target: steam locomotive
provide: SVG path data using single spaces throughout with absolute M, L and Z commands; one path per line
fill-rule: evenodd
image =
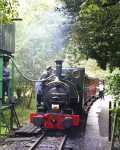
M 43 112 L 31 113 L 30 116 L 30 123 L 34 124 L 35 126 L 42 127 L 48 129 L 67 129 L 72 127 L 79 126 L 81 121 L 81 117 L 83 113 L 85 110 L 85 106 L 86 102 L 92 100 L 90 99 L 96 96 L 96 83 L 94 79 L 92 79 L 88 78 L 85 74 L 85 69 L 83 68 L 63 68 L 62 65 L 63 61 L 62 60 L 58 60 L 57 59 L 56 64 L 55 74 L 50 77 L 47 81 L 43 83 L 43 103 L 45 108 L 46 102 L 48 106 L 49 104 L 49 108 L 47 111 Z

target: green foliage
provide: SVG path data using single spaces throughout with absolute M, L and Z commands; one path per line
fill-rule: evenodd
M 80 6 L 83 1 L 84 0 L 61 0 L 65 2 L 67 7 L 70 11 L 74 13 L 78 13 L 80 8 Z
M 2 118 L 0 114 L 0 139 L 2 135 L 4 136 L 8 134 L 9 132 L 9 130 L 8 129 L 10 126 L 10 111 L 11 110 L 6 109 L 2 110 Z M 8 128 L 6 128 L 6 124 L 7 126 Z M 0 109 L 0 111 L 1 111 L 1 110 Z M 4 117 L 3 118 L 3 116 L 4 116 Z
M 16 98 L 16 101 L 19 103 L 23 103 L 26 108 L 31 108 L 31 103 L 33 98 L 35 94 L 33 93 L 35 93 L 34 90 L 34 82 L 29 81 L 25 79 L 21 76 L 19 78 L 19 76 L 15 78 L 15 84 L 14 88 L 15 88 L 14 94 Z
M 80 53 L 79 49 L 78 44 L 74 43 L 76 42 L 71 39 L 69 42 L 69 43 L 65 48 L 65 54 L 67 63 L 72 67 L 75 66 L 73 67 L 78 66 L 82 65 L 81 64 L 81 61 L 85 59 L 86 58 L 84 54 Z
M 110 7 L 103 7 L 104 3 L 107 1 L 101 0 L 99 4 L 96 3 L 96 0 L 89 0 L 87 1 L 81 5 L 81 8 L 79 13 L 79 17 L 78 17 L 74 27 L 74 32 L 73 37 L 76 41 L 78 43 L 80 54 L 81 52 L 86 55 L 88 56 L 86 57 L 92 58 L 97 60 L 97 62 L 102 69 L 106 69 L 107 64 L 109 64 L 109 66 L 112 70 L 115 67 L 119 67 L 120 65 L 119 61 L 120 55 L 120 41 L 119 43 L 120 35 L 119 31 L 120 19 L 120 14 L 119 16 L 120 8 L 120 3 L 113 5 Z
M 112 141 L 113 139 L 113 143 L 115 143 L 112 145 L 116 145 L 117 142 L 118 144 L 118 140 L 120 137 L 120 69 L 116 69 L 111 73 L 109 73 L 106 77 L 106 90 L 108 93 L 108 94 L 112 95 L 113 101 L 113 107 L 115 103 L 116 105 L 116 107 L 114 108 L 112 108 L 112 115 L 115 120 L 115 124 L 113 124 L 113 127 L 115 127 L 113 131 L 114 131 L 113 136 L 114 134 Z M 114 119 L 113 122 L 111 123 L 114 123 Z M 116 117 L 116 118 L 114 117 L 115 115 Z
M 29 116 L 31 112 L 35 112 L 36 110 L 35 105 L 36 103 L 34 98 L 32 98 L 31 103 L 31 104 L 30 108 L 27 108 L 25 103 L 23 102 L 25 101 L 21 102 L 18 106 L 17 104 L 16 110 L 19 120 L 21 124 L 22 125 L 23 125 L 29 122 Z
M 0 0 L 0 23 L 5 23 L 3 24 L 10 23 L 13 21 L 11 20 L 18 16 L 17 7 L 18 9 L 19 4 L 17 0 L 10 0 L 12 1 L 8 0 Z
M 87 74 L 92 77 L 103 79 L 105 78 L 105 75 L 106 71 L 103 71 L 97 64 L 96 60 L 94 59 L 88 59 L 85 54 L 81 52 L 79 47 L 78 43 L 76 43 L 74 39 L 72 39 L 68 42 L 70 43 L 65 47 L 65 64 L 66 66 L 75 67 L 81 67 L 85 68 Z
M 118 101 L 120 97 L 120 70 L 119 69 L 115 69 L 113 72 L 108 74 L 106 78 L 106 88 L 108 92 L 108 94 L 112 95 L 114 100 Z

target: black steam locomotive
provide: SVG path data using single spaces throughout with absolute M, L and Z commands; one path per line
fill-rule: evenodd
M 43 93 L 44 99 L 46 98 L 51 110 L 53 105 L 53 108 L 55 103 L 56 107 L 58 106 L 56 105 L 60 105 L 58 107 L 62 112 L 66 113 L 70 113 L 79 114 L 82 109 L 82 107 L 84 99 L 84 88 L 85 72 L 84 68 L 80 69 L 81 68 L 68 68 L 62 69 L 62 61 L 58 60 L 56 62 L 56 68 L 55 73 L 48 82 L 47 80 L 46 83 L 43 83 Z
M 91 88 L 90 82 L 89 81 L 85 75 L 85 69 L 83 68 L 62 68 L 62 65 L 63 61 L 57 59 L 56 64 L 56 68 L 54 72 L 55 74 L 50 77 L 47 78 L 43 84 L 43 102 L 45 107 L 47 107 L 47 111 L 44 113 L 31 113 L 30 118 L 30 122 L 34 124 L 35 125 L 49 129 L 62 129 L 69 128 L 73 126 L 78 126 L 80 123 L 80 117 L 82 113 L 84 110 L 84 105 L 85 103 L 90 97 L 95 96 L 96 93 L 95 86 Z M 90 86 L 91 90 L 88 88 Z

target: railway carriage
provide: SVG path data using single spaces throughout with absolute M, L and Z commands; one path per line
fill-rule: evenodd
M 63 68 L 62 65 L 63 61 L 57 59 L 56 64 L 55 74 L 50 77 L 44 81 L 43 86 L 43 103 L 44 105 L 43 110 L 41 113 L 41 108 L 39 112 L 30 114 L 30 122 L 35 125 L 41 127 L 48 129 L 67 129 L 72 127 L 79 126 L 81 122 L 81 117 L 84 113 L 82 112 L 85 112 L 85 106 L 86 104 L 94 99 L 96 95 L 96 80 L 88 77 L 85 73 L 85 69 L 83 68 Z M 46 105 L 49 106 L 46 111 L 46 108 L 45 110 Z

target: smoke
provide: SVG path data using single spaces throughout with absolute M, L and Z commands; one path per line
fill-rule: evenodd
M 71 17 L 65 8 L 64 4 L 57 2 L 54 0 L 35 0 L 37 1 L 29 0 L 22 0 L 20 4 L 21 8 L 21 14 L 23 17 L 23 21 L 16 24 L 16 36 L 17 38 L 16 43 L 17 41 L 16 48 L 16 57 L 17 62 L 21 68 L 25 71 L 25 70 L 33 72 L 37 77 L 39 75 L 48 64 L 52 64 L 54 63 L 54 59 L 63 53 L 63 50 L 68 40 L 71 23 Z

